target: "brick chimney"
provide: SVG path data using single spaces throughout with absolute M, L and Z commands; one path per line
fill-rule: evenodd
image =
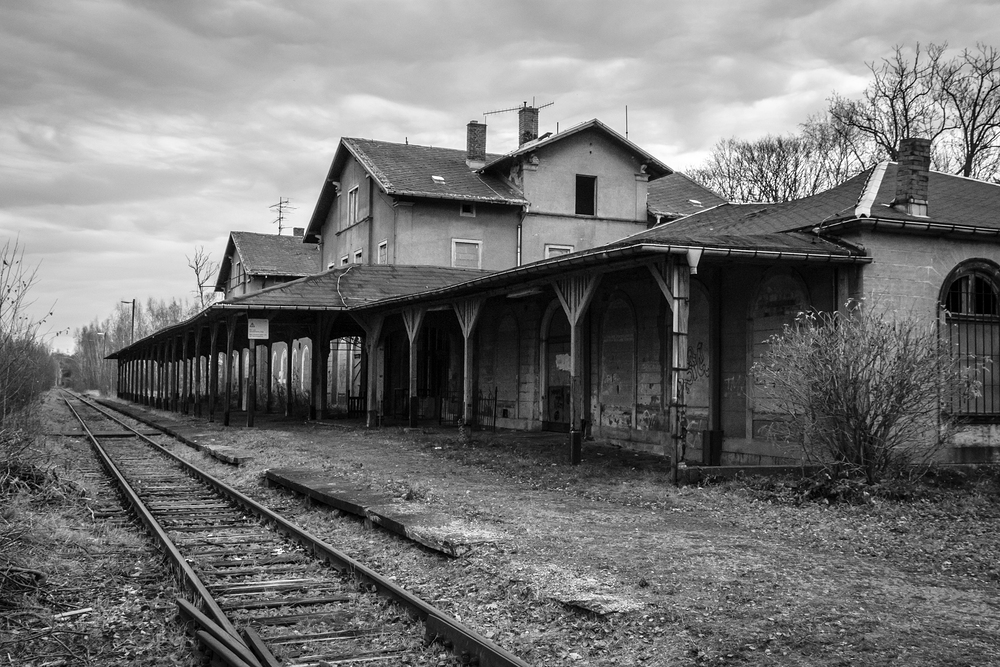
M 926 217 L 928 205 L 928 177 L 930 166 L 930 154 L 931 140 L 922 138 L 909 138 L 900 140 L 897 164 L 896 191 L 893 208 L 909 215 Z
M 538 138 L 538 116 L 539 112 L 538 108 L 530 107 L 525 103 L 519 110 L 519 146 Z
M 485 166 L 486 160 L 486 136 L 487 128 L 486 124 L 473 120 L 467 124 L 467 157 L 466 162 L 470 169 L 479 169 Z

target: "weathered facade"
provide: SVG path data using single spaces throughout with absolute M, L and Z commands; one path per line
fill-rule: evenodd
M 768 402 L 755 394 L 749 369 L 765 350 L 765 340 L 806 309 L 831 310 L 873 294 L 889 307 L 915 312 L 952 337 L 954 351 L 979 365 L 984 395 L 972 402 L 943 407 L 965 421 L 951 460 L 997 460 L 1000 384 L 983 360 L 1000 364 L 1000 224 L 992 214 L 1000 200 L 998 186 L 930 172 L 923 143 L 906 144 L 900 165 L 885 162 L 815 197 L 781 204 L 725 204 L 594 121 L 558 135 L 527 139 L 517 150 L 498 158 L 479 154 L 479 128 L 470 128 L 470 147 L 459 164 L 452 150 L 343 140 L 305 238 L 322 240 L 323 273 L 218 303 L 195 319 L 116 353 L 122 361 L 124 396 L 184 405 L 183 396 L 233 386 L 199 380 L 200 355 L 217 358 L 217 336 L 226 331 L 228 351 L 257 345 L 245 335 L 248 318 L 269 320 L 274 340 L 309 339 L 318 353 L 311 362 L 310 415 L 316 417 L 341 404 L 337 387 L 350 386 L 347 413 L 366 413 L 370 426 L 387 419 L 475 421 L 486 398 L 500 427 L 568 431 L 570 459 L 578 460 L 582 438 L 610 441 L 692 462 L 755 464 L 797 463 L 799 454 L 771 443 L 762 435 L 776 416 Z M 343 354 L 330 354 L 333 340 L 350 340 L 351 371 Z M 257 402 L 246 399 L 249 423 Z

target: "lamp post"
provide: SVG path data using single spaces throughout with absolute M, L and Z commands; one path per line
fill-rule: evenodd
M 103 393 L 104 389 L 105 376 L 105 370 L 106 366 L 104 362 L 106 354 L 106 344 L 107 338 L 105 332 L 98 331 L 94 334 L 101 337 L 102 343 L 100 362 L 98 367 L 99 371 L 98 389 Z
M 131 304 L 131 318 L 130 341 L 130 346 L 134 341 L 135 314 L 136 306 L 136 301 L 134 298 L 130 301 L 124 300 L 120 302 L 123 304 Z

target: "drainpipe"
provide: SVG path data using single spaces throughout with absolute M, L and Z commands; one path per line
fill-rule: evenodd
M 518 221 L 516 233 L 516 266 L 522 266 L 522 239 L 523 221 L 527 215 L 529 210 L 529 204 L 523 205 L 520 217 Z

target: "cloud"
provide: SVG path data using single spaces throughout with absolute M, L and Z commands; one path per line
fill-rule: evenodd
M 218 259 L 230 230 L 275 231 L 269 206 L 282 196 L 292 199 L 289 225 L 305 226 L 341 135 L 462 148 L 469 119 L 487 120 L 491 153 L 516 146 L 516 115 L 483 113 L 528 102 L 555 102 L 540 113 L 542 132 L 597 117 L 624 133 L 626 105 L 630 138 L 677 169 L 695 165 L 720 138 L 791 132 L 810 114 L 822 110 L 831 91 L 857 95 L 868 80 L 867 63 L 888 55 L 893 45 L 948 41 L 956 49 L 982 41 L 1000 46 L 1000 12 L 992 2 L 900 1 L 701 0 L 696 2 L 642 0 L 611 4 L 594 0 L 482 3 L 453 0 L 308 2 L 304 0 L 39 0 L 0 6 L 0 236 L 20 235 L 30 259 L 41 260 L 38 303 L 57 298 L 56 328 L 78 327 L 113 311 L 120 299 L 189 295 L 194 281 L 183 256 L 202 244 Z

